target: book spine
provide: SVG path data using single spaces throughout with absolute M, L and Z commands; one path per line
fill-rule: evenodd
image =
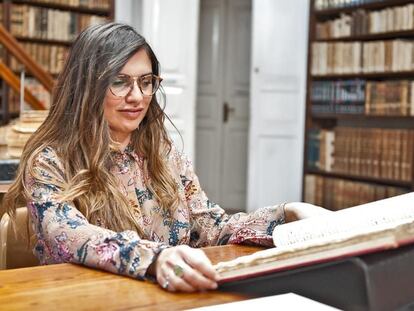
M 305 202 L 323 206 L 332 210 L 338 210 L 374 201 L 379 200 L 409 192 L 409 190 L 404 188 L 379 185 L 370 183 L 351 181 L 338 178 L 324 177 L 307 173 L 305 176 L 305 184 L 306 188 L 305 197 Z

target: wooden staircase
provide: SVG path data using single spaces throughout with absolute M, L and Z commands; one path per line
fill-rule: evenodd
M 22 47 L 19 43 L 7 30 L 4 26 L 0 24 L 0 44 L 23 65 L 27 72 L 39 81 L 47 91 L 52 92 L 54 81 L 51 75 L 47 72 L 39 65 L 36 62 Z M 8 120 L 10 115 L 8 110 L 6 86 L 15 92 L 20 93 L 20 78 L 0 59 L 0 92 L 1 108 L 0 113 L 1 123 L 6 123 Z M 46 109 L 45 105 L 41 102 L 25 87 L 24 96 L 25 101 L 34 109 Z

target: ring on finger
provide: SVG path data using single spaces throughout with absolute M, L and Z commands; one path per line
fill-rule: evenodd
M 173 266 L 173 271 L 176 276 L 180 278 L 183 278 L 184 276 L 184 270 L 182 266 L 181 268 L 181 266 L 177 264 Z
M 165 277 L 165 281 L 162 285 L 162 288 L 168 290 L 169 284 L 169 276 L 167 276 Z

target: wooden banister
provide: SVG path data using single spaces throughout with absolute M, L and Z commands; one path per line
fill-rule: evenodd
M 20 90 L 20 79 L 3 63 L 0 59 L 0 75 L 3 80 L 13 89 L 17 92 L 21 91 Z M 24 100 L 29 104 L 35 109 L 47 109 L 47 107 L 34 96 L 32 94 L 27 88 L 25 88 L 24 93 Z
M 54 83 L 52 76 L 37 64 L 33 59 L 21 46 L 18 42 L 5 28 L 1 23 L 0 25 L 0 43 L 20 62 L 24 65 L 28 72 L 32 74 L 45 88 L 47 90 L 51 93 Z

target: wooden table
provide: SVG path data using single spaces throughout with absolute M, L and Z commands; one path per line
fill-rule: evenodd
M 0 271 L 0 310 L 180 310 L 190 308 L 244 300 L 250 297 L 241 294 L 220 292 L 219 290 L 193 294 L 179 293 L 170 293 L 161 289 L 158 285 L 147 282 L 142 282 L 129 278 L 72 264 L 53 265 Z M 213 263 L 252 253 L 260 249 L 255 247 L 229 245 L 216 247 L 204 248 L 206 253 Z

